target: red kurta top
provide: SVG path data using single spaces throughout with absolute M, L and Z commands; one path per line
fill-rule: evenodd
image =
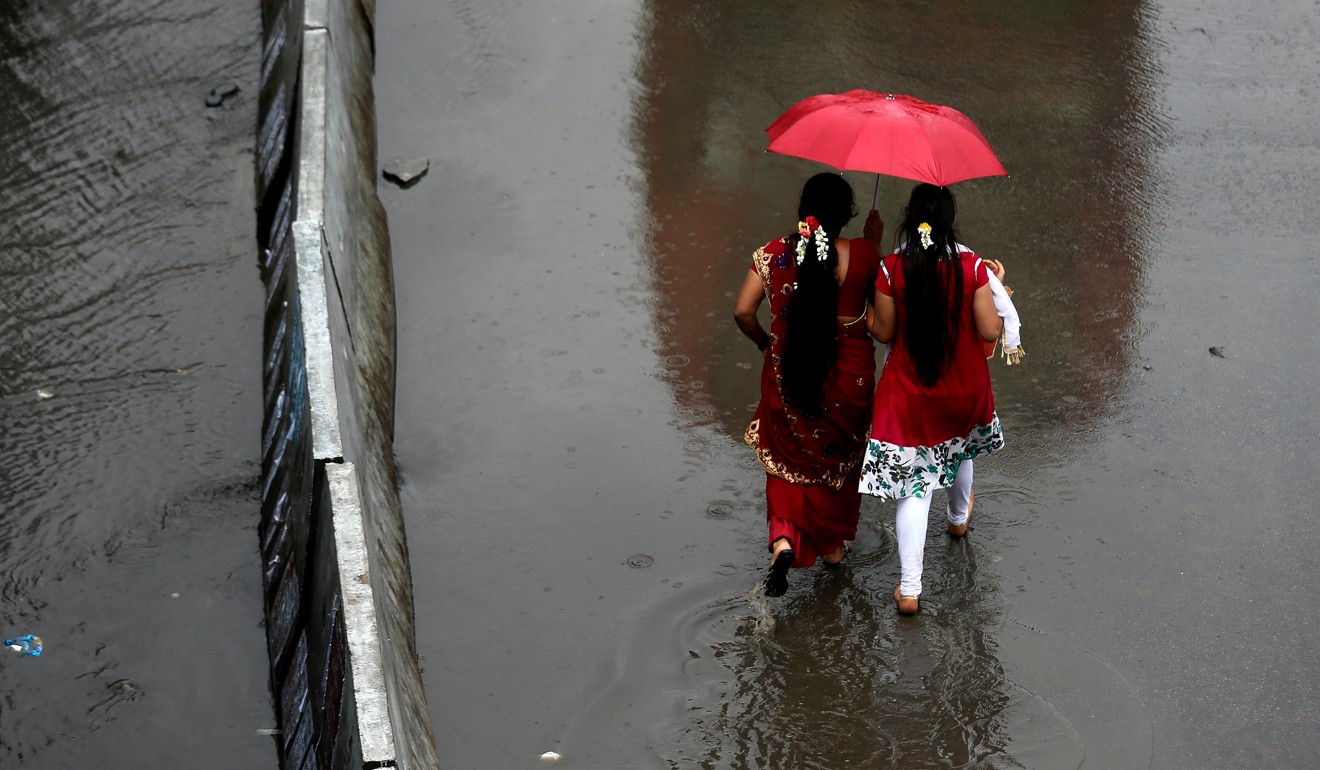
M 962 306 L 958 315 L 958 335 L 950 364 L 935 384 L 927 388 L 918 381 L 914 364 L 904 338 L 906 319 L 903 273 L 900 254 L 896 252 L 885 256 L 875 285 L 878 292 L 895 298 L 897 311 L 896 333 L 876 391 L 871 435 L 872 439 L 903 447 L 934 447 L 952 439 L 968 437 L 978 426 L 990 425 L 995 419 L 995 408 L 988 365 L 972 312 L 973 293 L 988 282 L 986 265 L 975 253 L 961 246 L 957 265 L 964 271 Z

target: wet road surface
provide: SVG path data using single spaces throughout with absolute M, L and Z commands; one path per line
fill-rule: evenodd
M 893 767 L 1166 768 L 1306 766 L 1318 750 L 1314 595 L 1308 589 L 1317 536 L 1308 525 L 1320 483 L 1302 444 L 1318 425 L 1320 398 L 1307 384 L 1320 345 L 1308 325 L 1320 279 L 1305 260 L 1316 231 L 1314 177 L 1317 173 L 1313 3 L 1066 3 L 1047 6 L 649 2 L 411 2 L 378 6 L 380 158 L 429 157 L 431 173 L 410 190 L 382 186 L 394 247 L 400 322 L 397 444 L 416 589 L 418 634 L 437 739 L 445 767 L 531 767 L 543 751 L 559 751 L 566 767 Z M 740 437 L 756 397 L 757 354 L 730 323 L 732 295 L 756 247 L 791 228 L 800 183 L 820 166 L 764 153 L 764 127 L 800 97 L 859 86 L 953 104 L 979 123 L 1012 176 L 956 185 L 963 239 L 984 255 L 1005 260 L 1024 322 L 1025 366 L 991 368 L 1009 448 L 977 468 L 977 518 L 969 540 L 951 544 L 932 526 L 922 615 L 900 620 L 888 595 L 898 576 L 890 506 L 867 501 L 854 559 L 844 573 L 794 572 L 784 600 L 750 596 L 765 566 L 762 472 Z M 892 223 L 911 183 L 882 180 L 879 210 Z M 869 199 L 875 177 L 849 174 L 860 199 Z
M 0 395 L 0 636 L 38 633 L 46 645 L 41 658 L 23 658 L 0 648 L 0 768 L 277 767 L 275 743 L 257 730 L 272 727 L 256 529 L 261 419 L 261 285 L 256 266 L 253 161 L 261 12 L 255 4 L 116 2 L 112 0 L 42 3 L 0 3 Z M 242 89 L 214 109 L 204 104 L 212 88 L 233 83 Z

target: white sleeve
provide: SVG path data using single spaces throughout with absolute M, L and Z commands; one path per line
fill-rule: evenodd
M 1021 347 L 1021 338 L 1020 333 L 1021 325 L 1019 315 L 1009 295 L 1002 284 L 993 271 L 986 269 L 997 313 L 1004 320 L 1004 347 L 1009 350 Z

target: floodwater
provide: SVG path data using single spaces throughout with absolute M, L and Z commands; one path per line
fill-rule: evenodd
M 572 768 L 1266 768 L 1311 766 L 1320 749 L 1314 568 L 1317 463 L 1303 445 L 1320 427 L 1320 397 L 1310 383 L 1320 344 L 1309 325 L 1320 283 L 1307 252 L 1316 235 L 1317 23 L 1314 2 L 1232 2 L 880 3 L 415 0 L 377 5 L 380 158 L 428 157 L 430 174 L 408 190 L 382 185 L 394 247 L 399 312 L 398 449 L 416 594 L 418 641 L 443 766 L 530 768 L 546 750 Z M 844 572 L 794 571 L 786 598 L 766 601 L 753 591 L 766 565 L 762 473 L 740 437 L 756 397 L 758 354 L 731 324 L 731 299 L 756 247 L 792 228 L 800 183 L 820 166 L 764 152 L 766 125 L 801 97 L 860 86 L 956 105 L 980 125 L 1012 176 L 957 184 L 963 239 L 985 256 L 1004 259 L 1024 322 L 1025 365 L 991 369 L 1009 448 L 978 466 L 976 527 L 964 543 L 931 528 L 922 614 L 899 619 L 889 597 L 898 576 L 890 505 L 867 501 L 854 557 Z M 912 184 L 884 179 L 878 208 L 892 224 Z M 876 177 L 849 173 L 860 200 L 869 200 Z
M 264 635 L 258 549 L 262 290 L 256 263 L 253 164 L 261 12 L 255 3 L 7 0 L 0 4 L 0 436 L 0 637 L 37 633 L 45 643 L 41 657 L 22 657 L 0 647 L 0 768 L 277 767 L 275 742 L 257 731 L 273 726 Z M 229 82 L 241 90 L 217 109 L 204 106 L 211 89 Z

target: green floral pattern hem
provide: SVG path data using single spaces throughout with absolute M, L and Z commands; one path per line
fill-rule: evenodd
M 919 447 L 902 446 L 873 439 L 869 441 L 862 463 L 859 488 L 861 492 L 883 498 L 924 497 L 937 489 L 951 487 L 962 462 L 1003 449 L 1004 441 L 1000 422 L 996 413 L 989 424 L 975 427 L 968 436 L 951 439 L 933 447 Z

